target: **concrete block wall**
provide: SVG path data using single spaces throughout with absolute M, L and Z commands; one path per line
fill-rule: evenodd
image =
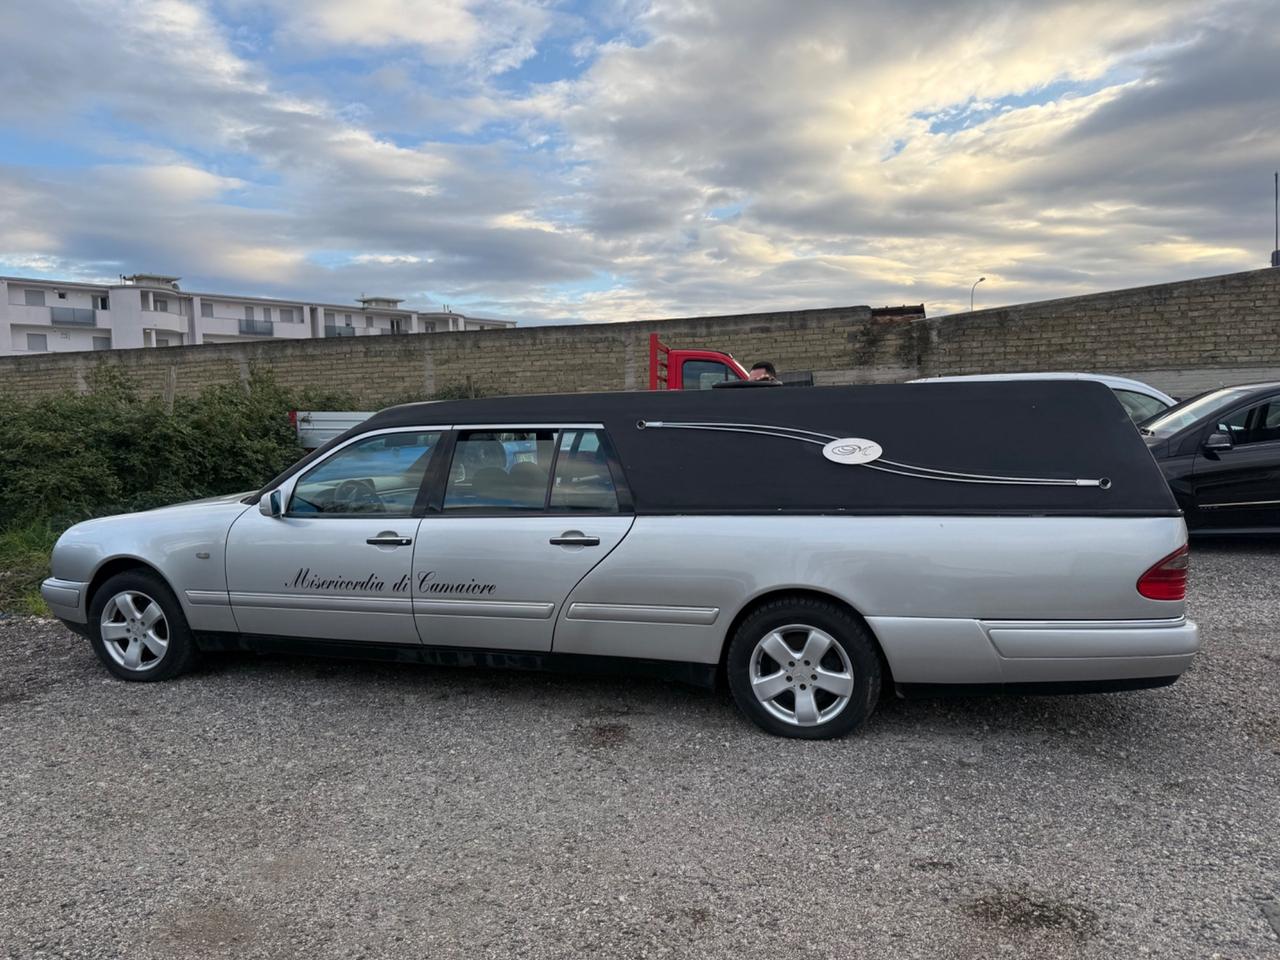
M 767 358 L 787 372 L 811 371 L 817 384 L 895 382 L 921 376 L 1007 371 L 1084 370 L 1136 376 L 1179 396 L 1227 382 L 1280 378 L 1280 270 L 1275 268 L 921 320 L 897 311 L 876 311 L 864 306 L 629 323 L 538 327 L 456 333 L 260 342 L 0 358 L 0 393 L 31 395 L 86 389 L 97 364 L 115 365 L 144 392 L 160 396 L 191 395 L 212 384 L 241 381 L 256 367 L 271 370 L 282 385 L 347 393 L 366 405 L 468 385 L 487 395 L 637 389 L 648 387 L 648 333 L 657 332 L 673 346 L 726 349 L 746 365 Z

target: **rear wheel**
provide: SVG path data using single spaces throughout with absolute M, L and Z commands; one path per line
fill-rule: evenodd
M 765 604 L 746 618 L 731 639 L 727 662 L 728 681 L 737 706 L 758 725 L 775 735 L 811 739 L 841 737 L 859 726 L 871 714 L 880 692 L 881 669 L 875 643 L 864 625 L 843 608 L 831 602 L 809 597 L 783 597 Z
M 112 674 L 122 679 L 134 681 L 157 681 L 171 678 L 186 670 L 195 660 L 197 652 L 183 612 L 173 593 L 160 578 L 145 570 L 123 572 L 110 578 L 95 593 L 89 608 L 89 634 L 94 651 Z

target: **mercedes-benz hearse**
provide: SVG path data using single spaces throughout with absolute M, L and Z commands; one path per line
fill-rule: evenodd
M 42 594 L 56 615 L 87 636 L 109 672 L 125 680 L 166 680 L 187 669 L 202 650 L 281 648 L 437 663 L 530 667 L 626 665 L 627 673 L 658 672 L 707 685 L 724 676 L 741 711 L 774 734 L 812 738 L 844 735 L 867 719 L 883 690 L 1116 690 L 1169 684 L 1187 669 L 1198 646 L 1197 627 L 1184 616 L 1188 531 L 1167 486 L 1120 402 L 1100 383 L 1037 381 L 528 397 L 414 404 L 387 409 L 325 445 L 255 492 L 80 523 L 60 538 Z

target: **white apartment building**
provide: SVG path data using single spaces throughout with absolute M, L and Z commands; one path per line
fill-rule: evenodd
M 290 339 L 502 329 L 516 326 L 514 321 L 471 318 L 449 310 L 418 310 L 402 307 L 402 300 L 389 297 L 361 297 L 355 306 L 215 293 L 193 293 L 179 289 L 180 278 L 138 273 L 108 286 L 40 279 L 0 277 L 0 355 L 23 355 L 43 353 L 191 345 L 273 339 Z

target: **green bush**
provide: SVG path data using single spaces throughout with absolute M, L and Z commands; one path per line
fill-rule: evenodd
M 101 365 L 94 374 L 88 392 L 35 399 L 0 398 L 6 416 L 0 418 L 0 610 L 39 610 L 38 583 L 46 575 L 48 553 L 60 531 L 79 520 L 257 488 L 303 455 L 288 414 L 292 409 L 375 410 L 388 404 L 360 402 L 345 394 L 283 389 L 269 374 L 253 371 L 247 382 L 213 386 L 190 398 L 178 398 L 171 404 L 142 396 L 115 366 Z M 454 398 L 466 388 L 450 387 L 431 397 L 399 398 L 404 400 Z

